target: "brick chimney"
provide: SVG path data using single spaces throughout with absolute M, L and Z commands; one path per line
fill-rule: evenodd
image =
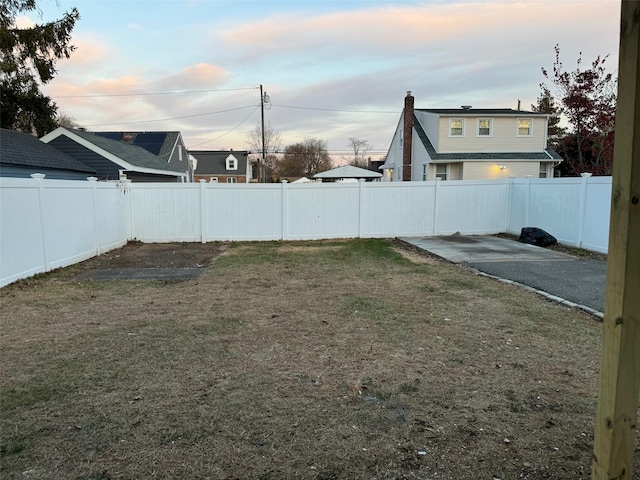
M 411 169 L 412 147 L 412 141 L 414 110 L 414 98 L 411 94 L 411 91 L 408 91 L 405 100 L 405 104 L 403 114 L 403 140 L 402 171 L 402 181 L 411 181 Z

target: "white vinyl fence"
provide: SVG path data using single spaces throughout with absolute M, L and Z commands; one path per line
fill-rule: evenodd
M 133 184 L 130 195 L 131 207 L 131 237 L 144 242 L 239 240 L 295 240 L 362 237 L 379 237 L 440 235 L 458 232 L 465 234 L 479 234 L 505 231 L 507 217 L 505 208 L 508 203 L 509 182 L 437 182 L 383 183 L 231 184 Z
M 579 178 L 572 177 L 548 179 L 514 179 L 511 186 L 508 224 L 506 231 L 519 234 L 522 227 L 531 226 L 542 228 L 553 235 L 561 243 L 603 253 L 607 252 L 608 242 L 612 177 L 591 177 L 588 173 Z
M 191 242 L 261 240 L 301 240 L 312 239 L 450 235 L 458 232 L 468 235 L 507 232 L 518 234 L 524 225 L 544 228 L 562 243 L 607 252 L 611 177 L 584 177 L 580 178 L 429 182 L 272 184 L 224 184 L 132 183 L 126 186 L 106 182 L 0 178 L 0 287 L 18 279 L 83 260 L 120 246 L 133 239 L 145 242 Z
M 57 268 L 70 265 L 126 244 L 128 237 L 126 200 L 114 183 L 54 180 L 11 178 L 0 178 L 0 287 L 19 279 Z

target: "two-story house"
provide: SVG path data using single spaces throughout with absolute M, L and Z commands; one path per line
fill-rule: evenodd
M 194 174 L 194 181 L 204 180 L 213 183 L 249 183 L 251 179 L 251 166 L 248 158 L 249 152 L 245 151 L 189 151 L 190 155 L 195 159 L 196 166 Z
M 414 109 L 414 96 L 409 91 L 405 99 L 405 105 L 384 163 L 381 167 L 384 181 L 421 181 L 438 179 L 447 180 L 465 180 L 519 177 L 545 178 L 554 176 L 554 168 L 563 160 L 554 150 L 547 148 L 547 131 L 548 115 L 512 109 L 475 109 L 466 105 L 458 109 Z

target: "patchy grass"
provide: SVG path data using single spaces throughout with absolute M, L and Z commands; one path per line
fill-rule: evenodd
M 177 478 L 246 479 L 372 479 L 585 478 L 589 476 L 595 414 L 601 323 L 584 313 L 551 303 L 534 294 L 478 276 L 468 270 L 404 250 L 383 239 L 312 242 L 276 242 L 162 246 L 132 245 L 93 260 L 0 289 L 2 368 L 0 372 L 0 478 L 58 479 Z M 76 281 L 76 274 L 116 261 L 119 267 L 210 265 L 199 280 L 186 282 Z

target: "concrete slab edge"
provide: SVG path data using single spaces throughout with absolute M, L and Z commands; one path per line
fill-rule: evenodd
M 435 258 L 439 259 L 451 264 L 455 265 L 459 265 L 460 263 L 453 262 L 445 257 L 419 247 L 399 237 L 395 237 L 394 240 L 398 242 L 411 249 L 418 250 L 423 253 Z
M 453 262 L 446 258 L 429 251 L 424 250 L 396 236 L 395 240 L 407 246 L 421 251 L 428 254 L 433 257 L 437 258 L 453 265 L 461 265 L 465 266 L 478 275 L 493 279 L 503 283 L 512 285 L 540 295 L 551 301 L 568 306 L 572 308 L 576 308 L 584 311 L 601 319 L 602 320 L 604 316 L 603 313 L 585 305 L 578 304 L 543 291 L 518 282 L 491 275 L 468 266 L 467 262 L 459 263 Z
M 506 284 L 512 285 L 540 295 L 551 301 L 573 308 L 577 308 L 597 317 L 602 320 L 604 316 L 603 313 L 585 305 L 575 303 L 544 291 L 510 280 L 485 273 L 475 269 L 470 269 L 478 275 L 496 280 Z

